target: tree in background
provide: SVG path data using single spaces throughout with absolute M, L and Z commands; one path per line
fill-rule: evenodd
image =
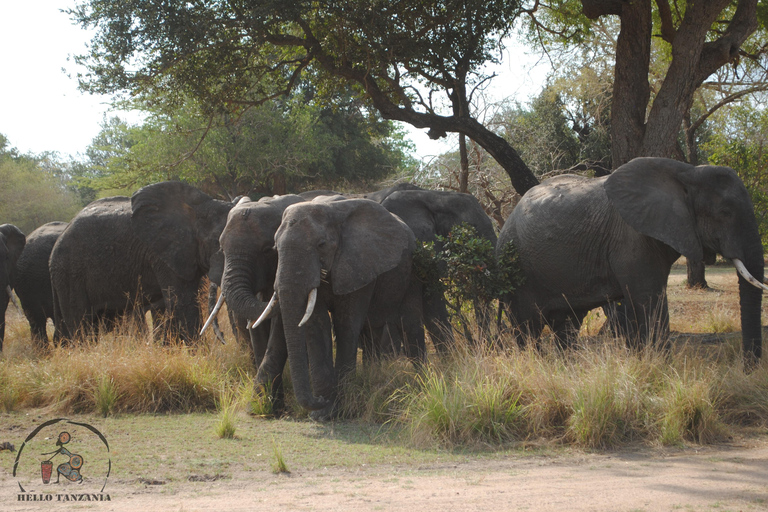
M 80 210 L 75 196 L 66 188 L 67 176 L 67 164 L 60 162 L 55 153 L 46 153 L 39 155 L 20 154 L 17 149 L 13 148 L 6 137 L 0 133 L 0 223 L 12 223 L 28 234 L 38 226 L 54 220 L 68 221 Z
M 236 114 L 243 108 L 290 96 L 308 78 L 327 98 L 348 87 L 369 107 L 377 110 L 385 119 L 402 121 L 419 128 L 428 128 L 431 138 L 440 138 L 448 132 L 464 133 L 491 154 L 509 176 L 515 189 L 521 194 L 539 182 L 508 142 L 473 118 L 470 106 L 474 96 L 491 78 L 483 66 L 499 60 L 504 40 L 521 10 L 519 2 L 504 0 L 471 0 L 382 2 L 377 0 L 349 2 L 306 2 L 295 0 L 272 0 L 199 3 L 193 2 L 86 0 L 70 12 L 77 23 L 96 30 L 89 54 L 76 58 L 88 71 L 79 77 L 82 90 L 101 93 L 127 92 L 134 97 L 158 98 L 169 108 L 194 98 L 208 114 L 224 111 Z
M 142 106 L 148 115 L 141 125 L 130 126 L 118 118 L 103 121 L 101 131 L 87 150 L 89 173 L 88 186 L 108 191 L 130 193 L 143 185 L 164 180 L 184 180 L 215 196 L 231 199 L 239 195 L 260 196 L 295 192 L 309 188 L 364 187 L 415 164 L 407 155 L 409 147 L 392 123 L 384 120 L 364 108 L 349 95 L 345 98 L 339 97 L 333 106 L 316 101 L 311 91 L 305 90 L 286 100 L 273 100 L 241 112 L 236 116 L 225 113 L 208 117 L 192 99 L 172 112 L 150 106 Z
M 713 136 L 703 145 L 711 164 L 729 166 L 735 170 L 744 182 L 751 196 L 764 248 L 768 251 L 768 112 L 763 108 L 756 108 L 752 105 L 746 104 L 718 112 Z

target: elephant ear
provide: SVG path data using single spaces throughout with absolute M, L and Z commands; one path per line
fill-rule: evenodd
M 135 233 L 172 271 L 183 279 L 191 280 L 200 276 L 200 266 L 196 225 L 198 220 L 194 206 L 205 200 L 212 201 L 210 197 L 195 188 L 180 182 L 165 182 L 146 186 L 134 193 L 131 199 L 132 209 L 131 221 Z
M 22 252 L 26 243 L 26 237 L 22 231 L 14 225 L 10 224 L 0 225 L 0 233 L 8 251 L 7 268 L 12 281 L 11 284 L 13 286 L 14 276 L 15 278 L 16 263 Z
M 685 181 L 694 171 L 694 167 L 682 162 L 661 158 L 636 158 L 615 170 L 606 180 L 604 186 L 607 196 L 624 221 L 638 232 L 663 242 L 693 261 L 701 261 L 703 257 L 703 248 L 697 234 L 696 222 Z
M 334 293 L 338 295 L 348 294 L 365 286 L 373 281 L 381 274 L 394 268 L 402 261 L 403 253 L 411 247 L 413 236 L 406 225 L 379 204 L 365 199 L 349 199 L 327 203 L 341 216 L 338 247 L 331 270 L 331 282 Z

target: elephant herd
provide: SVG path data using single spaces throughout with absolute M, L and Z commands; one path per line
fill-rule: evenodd
M 26 237 L 13 225 L 0 225 L 0 258 L 5 262 L 0 307 L 4 312 L 14 287 L 38 344 L 46 343 L 46 319 L 54 319 L 55 339 L 66 341 L 108 327 L 127 313 L 144 330 L 147 311 L 160 331 L 187 340 L 198 337 L 202 322 L 197 296 L 204 276 L 220 287 L 228 309 L 249 339 L 258 368 L 257 382 L 271 389 L 278 403 L 282 396 L 282 372 L 288 363 L 297 401 L 319 418 L 332 416 L 339 382 L 355 368 L 358 347 L 362 347 L 364 360 L 403 352 L 418 365 L 426 361 L 425 329 L 438 351 L 449 347 L 453 340 L 444 298 L 425 295 L 411 264 L 417 241 L 432 241 L 464 222 L 499 248 L 510 241 L 515 246 L 525 279 L 513 295 L 504 299 L 505 311 L 522 338 L 539 335 L 549 325 L 562 347 L 570 344 L 588 310 L 612 304 L 611 327 L 625 334 L 630 344 L 663 338 L 670 328 L 665 286 L 673 263 L 682 253 L 688 260 L 712 262 L 716 253 L 733 260 L 738 271 L 744 356 L 753 362 L 761 358 L 761 304 L 764 276 L 763 251 L 754 211 L 745 187 L 732 169 L 712 166 L 695 167 L 665 158 L 636 158 L 606 177 L 593 179 L 569 175 L 550 179 L 526 192 L 497 236 L 479 202 L 469 194 L 425 190 L 408 183 L 360 196 L 344 196 L 327 190 L 233 202 L 219 201 L 184 183 L 166 182 L 146 186 L 130 197 L 103 198 L 88 205 L 69 223 L 47 223 Z M 0 350 L 5 325 L 0 322 Z

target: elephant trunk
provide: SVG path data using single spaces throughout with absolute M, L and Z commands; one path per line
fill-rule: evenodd
M 266 307 L 266 303 L 258 299 L 253 291 L 255 287 L 250 265 L 245 261 L 227 257 L 222 278 L 222 294 L 225 296 L 228 308 L 239 316 L 250 320 L 254 320 L 258 318 Z
M 333 369 L 333 358 L 329 340 L 323 335 L 326 329 L 330 338 L 330 326 L 327 313 L 323 316 L 318 314 L 314 315 L 302 325 L 302 315 L 306 315 L 308 299 L 314 284 L 307 277 L 306 263 L 302 266 L 299 261 L 286 261 L 287 258 L 281 258 L 278 267 L 276 286 L 285 337 L 288 359 L 295 396 L 302 407 L 312 411 L 326 408 L 332 403 L 326 398 L 331 398 L 335 385 L 335 377 Z M 304 271 L 296 271 L 303 267 Z
M 762 291 L 739 273 L 739 283 L 740 305 L 743 353 L 747 366 L 753 365 L 760 360 L 762 353 L 762 330 L 761 311 Z M 745 252 L 744 267 L 758 281 L 762 282 L 764 278 L 764 264 L 762 246 L 758 239 L 757 243 Z

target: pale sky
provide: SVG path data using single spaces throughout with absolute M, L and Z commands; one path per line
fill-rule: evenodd
M 109 111 L 109 97 L 99 97 L 81 93 L 77 88 L 76 73 L 80 71 L 72 59 L 74 55 L 85 53 L 90 34 L 71 22 L 67 14 L 60 11 L 75 6 L 76 0 L 0 0 L 0 132 L 8 138 L 11 146 L 25 152 L 58 151 L 62 156 L 82 154 L 100 130 L 99 124 L 105 114 L 127 116 L 123 113 Z M 509 57 L 495 70 L 500 76 L 495 79 L 491 94 L 498 97 L 513 96 L 520 102 L 526 102 L 529 96 L 539 90 L 546 71 L 544 65 L 534 67 L 535 59 L 518 52 L 513 57 Z M 411 138 L 417 147 L 417 156 L 424 158 L 448 151 L 455 142 L 430 141 L 425 130 L 418 130 L 408 127 Z

